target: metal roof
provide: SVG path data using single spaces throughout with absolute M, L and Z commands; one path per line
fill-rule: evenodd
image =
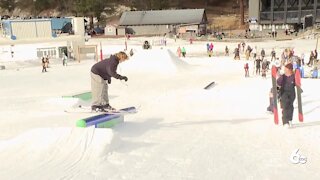
M 180 10 L 162 10 L 140 11 L 128 11 L 123 13 L 120 19 L 119 25 L 121 26 L 134 25 L 159 25 L 180 24 L 194 24 L 207 23 L 207 21 L 204 9 L 182 9 Z M 204 22 L 203 19 L 204 15 L 205 17 Z

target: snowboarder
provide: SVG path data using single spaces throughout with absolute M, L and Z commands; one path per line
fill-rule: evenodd
M 92 104 L 91 109 L 95 111 L 104 112 L 115 110 L 109 103 L 108 90 L 108 84 L 111 84 L 111 77 L 121 80 L 123 80 L 128 81 L 128 77 L 119 75 L 116 71 L 119 64 L 129 59 L 126 53 L 122 51 L 121 51 L 112 56 L 111 54 L 110 58 L 100 61 L 92 66 L 91 71 L 91 80 L 92 100 Z
M 279 95 L 280 99 L 280 103 L 282 110 L 282 117 L 283 125 L 288 128 L 292 126 L 292 120 L 294 108 L 293 104 L 296 96 L 295 87 L 295 75 L 293 72 L 293 65 L 289 62 L 285 67 L 285 73 L 282 75 L 277 79 L 277 84 L 280 88 L 280 92 Z

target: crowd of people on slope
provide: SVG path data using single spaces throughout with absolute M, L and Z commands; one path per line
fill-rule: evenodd
M 42 73 L 47 72 L 48 72 L 47 69 L 48 67 L 49 69 L 50 59 L 49 55 L 45 55 L 47 56 L 43 56 L 41 59 L 42 69 Z M 68 56 L 67 51 L 63 51 L 65 52 L 62 52 L 61 57 L 62 55 L 61 61 L 62 59 L 62 65 L 64 66 L 68 66 L 68 58 L 69 60 Z
M 257 46 L 251 49 L 250 45 L 247 45 L 243 42 L 238 44 L 233 53 L 234 55 L 234 60 L 240 60 L 240 53 L 244 54 L 245 60 L 253 60 L 253 69 L 252 74 L 259 75 L 266 78 L 266 74 L 270 68 L 271 63 L 279 67 L 283 66 L 289 62 L 293 64 L 293 69 L 299 68 L 301 72 L 301 77 L 303 78 L 308 76 L 312 78 L 319 78 L 318 71 L 320 67 L 320 63 L 318 58 L 318 54 L 317 50 L 310 51 L 310 54 L 308 62 L 305 62 L 305 54 L 302 52 L 300 56 L 296 55 L 294 48 L 287 48 L 282 51 L 280 56 L 277 56 L 276 50 L 273 47 L 269 55 L 267 55 L 266 51 L 263 47 L 259 52 Z M 249 73 L 250 63 L 245 62 L 244 67 L 245 77 L 249 77 Z M 305 68 L 307 68 L 309 73 L 305 75 Z

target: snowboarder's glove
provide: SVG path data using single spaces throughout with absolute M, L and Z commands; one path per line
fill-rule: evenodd
M 107 80 L 107 83 L 110 84 L 111 84 L 111 79 Z
M 121 75 L 120 80 L 123 80 L 128 81 L 128 78 L 126 76 L 122 76 Z

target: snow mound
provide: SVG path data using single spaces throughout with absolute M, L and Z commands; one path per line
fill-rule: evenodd
M 179 71 L 187 70 L 189 66 L 186 62 L 183 61 L 174 54 L 174 53 L 167 49 L 152 49 L 150 50 L 140 50 L 136 51 L 134 55 L 126 62 L 120 65 L 121 70 L 129 71 L 134 72 L 140 72 L 161 73 L 168 74 L 175 73 Z
M 111 129 L 97 129 L 88 127 L 90 128 L 41 128 L 31 130 L 13 139 L 0 142 L 0 159 L 8 159 L 8 161 L 1 163 L 0 168 L 7 170 L 0 172 L 1 179 L 47 179 L 47 174 L 54 174 L 56 179 L 64 178 L 68 179 L 72 177 L 77 176 L 82 172 L 89 167 L 93 167 L 106 153 L 107 149 L 110 145 L 113 138 L 113 133 Z

